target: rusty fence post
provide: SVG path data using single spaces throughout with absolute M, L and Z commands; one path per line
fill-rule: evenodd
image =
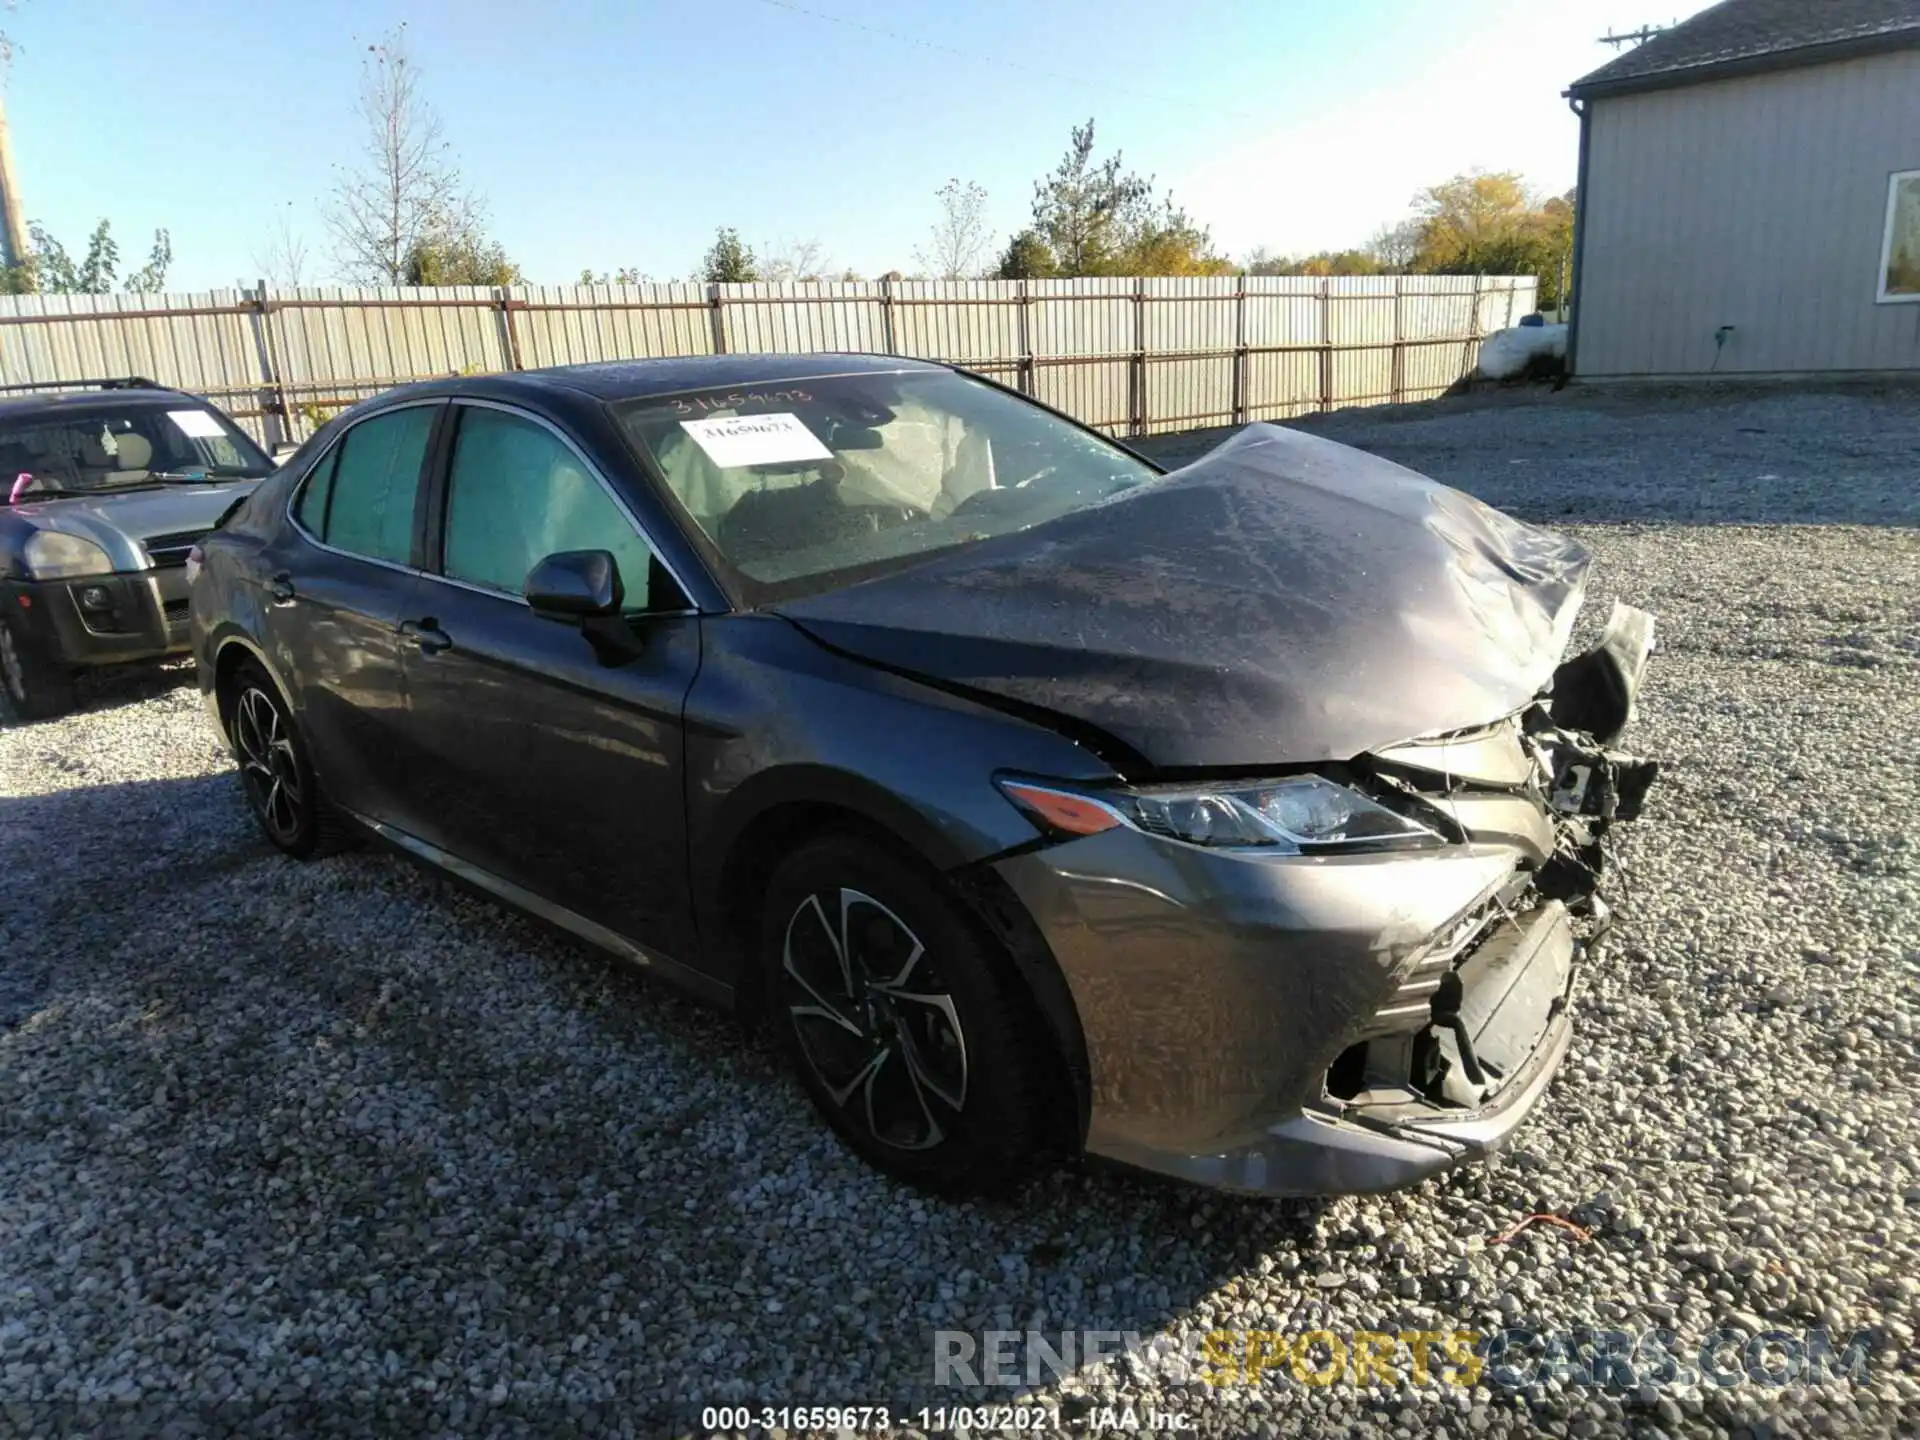
M 1017 324 L 1017 386 L 1022 394 L 1032 397 L 1035 391 L 1033 353 L 1031 337 L 1029 310 L 1031 301 L 1029 280 L 1017 280 L 1016 316 Z
M 1238 278 L 1234 307 L 1234 351 L 1232 360 L 1230 409 L 1233 425 L 1247 424 L 1249 406 L 1247 402 L 1248 366 L 1246 316 L 1247 306 L 1247 277 L 1243 272 Z
M 1405 339 L 1403 314 L 1404 276 L 1395 275 L 1394 293 L 1393 345 L 1390 364 L 1390 383 L 1392 404 L 1403 404 L 1405 397 Z
M 893 280 L 889 277 L 883 276 L 880 281 L 881 287 L 882 328 L 885 353 L 892 355 L 899 354 L 896 338 L 895 305 L 893 291 Z
M 510 370 L 517 371 L 523 369 L 519 340 L 513 318 L 515 303 L 511 293 L 511 286 L 496 287 L 495 296 L 499 309 L 505 355 Z
M 1470 378 L 1477 362 L 1477 345 L 1480 338 L 1480 318 L 1482 287 L 1482 276 L 1475 274 L 1470 313 L 1464 342 L 1460 378 L 1465 381 Z
M 1322 277 L 1319 296 L 1320 342 L 1319 356 L 1320 368 L 1320 410 L 1325 413 L 1333 408 L 1334 382 L 1333 343 L 1331 329 L 1331 279 Z
M 1129 433 L 1135 437 L 1147 434 L 1148 414 L 1145 313 L 1147 281 L 1143 278 L 1136 279 L 1133 294 L 1133 340 L 1130 367 Z
M 727 353 L 725 328 L 724 301 L 721 284 L 717 282 L 709 284 L 709 295 L 712 353 L 717 355 Z
M 260 402 L 269 453 L 278 445 L 295 441 L 297 437 L 288 402 L 284 372 L 277 352 L 272 319 L 274 308 L 269 297 L 267 280 L 259 278 L 252 295 L 254 314 L 255 344 L 262 380 Z

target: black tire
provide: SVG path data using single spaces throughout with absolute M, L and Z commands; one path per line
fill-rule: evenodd
M 73 709 L 76 702 L 75 682 L 71 670 L 53 662 L 36 648 L 11 620 L 0 616 L 0 685 L 17 716 L 28 721 L 54 718 Z
M 268 842 L 296 860 L 318 859 L 346 847 L 353 838 L 350 826 L 326 798 L 312 770 L 304 740 L 274 682 L 258 664 L 248 660 L 235 671 L 226 705 L 227 720 L 247 806 Z
M 862 837 L 836 834 L 811 840 L 777 867 L 766 893 L 759 940 L 771 1021 L 806 1090 L 827 1121 L 851 1148 L 878 1168 L 916 1185 L 947 1194 L 986 1194 L 1007 1190 L 1029 1176 L 1045 1158 L 1044 1040 L 1008 963 L 936 877 Z

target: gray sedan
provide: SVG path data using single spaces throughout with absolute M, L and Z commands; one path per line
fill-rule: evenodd
M 1568 1000 L 1608 918 L 1599 890 L 1610 827 L 1637 815 L 1655 767 L 1616 749 L 1653 644 L 1651 617 L 1617 606 L 1596 649 L 1566 656 L 1589 558 L 1581 548 L 1377 458 L 1262 424 L 1172 474 L 1027 398 L 942 366 L 863 355 L 651 361 L 441 381 L 392 392 L 335 420 L 192 555 L 192 628 L 202 687 L 264 834 L 300 859 L 370 836 L 735 1010 L 776 1036 L 829 1125 L 876 1165 L 947 1192 L 1006 1187 L 1054 1155 L 1090 1153 L 1206 1184 L 1277 1195 L 1409 1184 L 1497 1147 L 1536 1105 L 1570 1046 Z

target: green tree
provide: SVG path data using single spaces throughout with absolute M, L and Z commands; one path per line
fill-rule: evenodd
M 500 244 L 486 239 L 473 230 L 447 237 L 418 240 L 407 252 L 400 283 L 417 286 L 441 286 L 456 285 L 499 286 L 520 284 L 524 280 L 518 267 L 509 260 Z
M 596 274 L 591 268 L 582 268 L 577 283 L 581 285 L 628 286 L 648 283 L 648 277 L 635 267 L 621 267 L 611 272 L 602 271 Z
M 29 224 L 30 252 L 0 278 L 0 290 L 6 293 L 101 294 L 113 292 L 120 261 L 119 245 L 112 235 L 110 221 L 102 218 L 91 233 L 83 255 L 77 262 L 63 244 L 39 222 Z M 157 229 L 147 263 L 127 276 L 123 288 L 129 292 L 156 292 L 163 289 L 172 258 L 169 232 Z
M 1060 274 L 1069 277 L 1121 273 L 1123 254 L 1153 205 L 1152 181 L 1127 171 L 1120 151 L 1094 162 L 1095 127 L 1093 120 L 1072 129 L 1069 148 L 1051 175 L 1035 183 L 1032 229 L 1046 245 Z
M 1052 274 L 1069 277 L 1096 275 L 1184 275 L 1233 273 L 1232 263 L 1214 253 L 1209 232 L 1170 199 L 1156 193 L 1153 180 L 1128 171 L 1119 152 L 1096 161 L 1094 121 L 1072 129 L 1068 150 L 1053 172 L 1035 185 L 1031 228 L 1013 237 L 998 272 L 1004 278 Z
M 1001 279 L 1037 279 L 1058 276 L 1059 270 L 1053 255 L 1045 240 L 1034 230 L 1030 228 L 1019 232 L 1012 237 L 995 272 L 995 277 Z
M 130 293 L 159 293 L 164 290 L 167 274 L 173 259 L 169 232 L 163 228 L 155 232 L 155 237 L 147 263 L 126 277 L 123 288 Z
M 707 283 L 750 283 L 760 278 L 752 249 L 741 241 L 736 230 L 730 227 L 719 227 L 715 240 L 703 259 L 700 275 Z

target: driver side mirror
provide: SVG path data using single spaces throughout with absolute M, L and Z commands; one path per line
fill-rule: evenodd
M 619 614 L 624 600 L 624 589 L 614 556 L 605 550 L 561 551 L 540 560 L 527 575 L 523 587 L 523 596 L 535 613 L 549 619 L 579 621 Z

